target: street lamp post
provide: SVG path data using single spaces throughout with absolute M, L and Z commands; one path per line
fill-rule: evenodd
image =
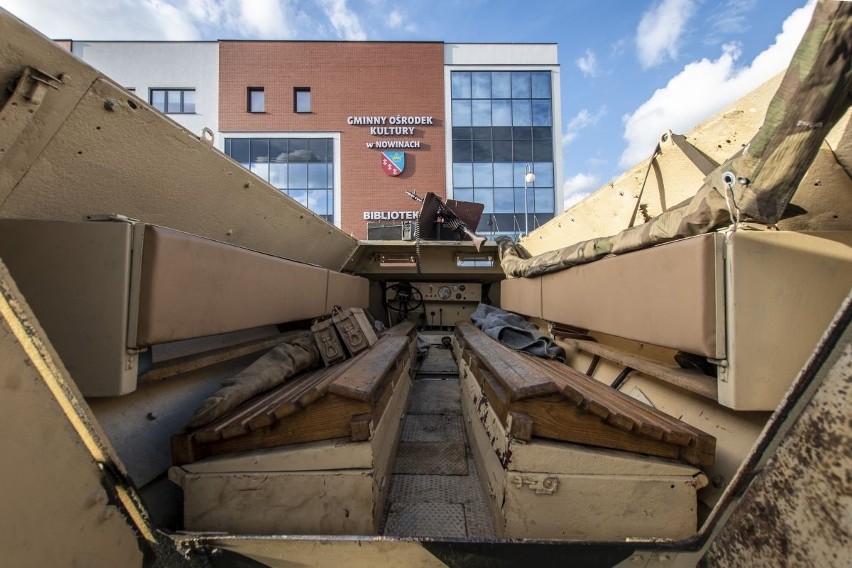
M 532 170 L 532 165 L 528 163 L 525 165 L 524 188 L 524 206 L 525 218 L 525 235 L 528 235 L 528 203 L 527 192 L 529 184 L 534 183 L 536 177 Z

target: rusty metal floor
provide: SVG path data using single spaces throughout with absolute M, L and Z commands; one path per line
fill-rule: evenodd
M 475 537 L 482 538 L 496 537 L 488 506 L 464 431 L 458 372 L 449 350 L 432 345 L 415 378 L 391 483 L 385 516 L 383 534 L 387 536 L 410 537 L 459 538 Z

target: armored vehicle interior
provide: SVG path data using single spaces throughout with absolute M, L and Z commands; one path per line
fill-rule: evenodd
M 15 564 L 279 566 L 310 565 L 549 565 L 572 558 L 581 565 L 690 566 L 702 559 L 712 565 L 777 554 L 782 541 L 830 564 L 843 554 L 842 474 L 849 471 L 849 293 L 852 286 L 852 212 L 848 105 L 819 146 L 792 202 L 802 212 L 771 224 L 745 222 L 529 277 L 507 275 L 500 263 L 505 251 L 491 237 L 478 249 L 470 239 L 358 241 L 285 196 L 216 149 L 209 134 L 194 135 L 9 14 L 0 13 L 0 110 L 0 410 L 3 494 L 0 540 Z M 782 79 L 780 75 L 685 135 L 661 132 L 658 153 L 517 242 L 529 258 L 623 230 L 640 209 L 647 221 L 694 194 L 708 176 L 754 137 Z M 539 358 L 506 346 L 521 342 L 563 353 Z M 487 314 L 499 320 L 495 331 L 475 326 Z M 262 385 L 247 394 L 240 389 L 250 380 Z

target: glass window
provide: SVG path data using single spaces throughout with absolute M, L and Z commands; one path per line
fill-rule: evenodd
M 183 100 L 182 113 L 196 113 L 196 92 L 193 90 L 183 90 Z
M 513 127 L 513 138 L 516 140 L 528 140 L 532 139 L 531 128 L 527 127 Z
M 288 160 L 288 139 L 270 139 L 269 143 L 270 145 L 270 162 L 286 163 Z
M 165 112 L 165 90 L 151 90 L 151 105 L 162 112 Z
M 289 151 L 288 158 L 290 162 L 308 162 L 308 139 L 291 139 L 289 142 Z
M 452 135 L 454 140 L 464 139 L 468 139 L 468 140 L 472 138 L 472 129 L 469 127 L 458 127 L 454 126 L 452 130 Z
M 551 105 L 550 100 L 532 100 L 532 124 L 535 126 L 550 126 L 552 121 L 551 118 Z
M 327 169 L 325 164 L 311 163 L 308 166 L 308 188 L 320 188 L 325 189 L 328 187 L 327 174 Z
M 500 127 L 496 126 L 492 128 L 493 136 L 493 140 L 512 140 L 513 136 L 511 127 L 506 126 Z
M 329 215 L 328 206 L 329 206 L 328 193 L 326 190 L 312 190 L 308 192 L 308 208 L 312 211 L 320 215 Z
M 472 86 L 472 98 L 489 99 L 492 97 L 491 90 L 491 73 L 487 72 L 471 72 Z
M 516 163 L 513 165 L 514 175 L 514 185 L 517 187 L 522 187 L 524 184 L 526 169 L 526 164 L 520 163 Z
M 247 165 L 250 161 L 250 139 L 235 138 L 237 139 L 231 139 L 230 147 L 231 151 L 230 156 L 236 161 L 248 167 Z
M 288 165 L 285 163 L 274 163 L 274 162 L 269 165 L 269 180 L 270 184 L 279 189 L 287 189 Z
M 494 182 L 493 177 L 493 167 L 491 163 L 473 163 L 473 186 L 476 188 L 493 187 Z
M 269 162 L 269 139 L 250 139 L 251 149 L 251 163 L 262 162 Z
M 517 162 L 528 162 L 532 160 L 532 141 L 527 141 L 515 140 L 513 148 L 513 160 Z
M 484 205 L 484 213 L 494 212 L 493 194 L 493 190 L 490 188 L 479 189 L 475 188 L 473 192 L 473 201 Z
M 453 199 L 464 201 L 473 201 L 473 188 L 455 188 L 453 191 Z
M 309 160 L 313 162 L 327 162 L 329 153 L 328 146 L 328 139 L 322 138 L 318 139 L 309 139 L 308 145 L 309 147 Z
M 493 143 L 493 158 L 494 162 L 511 162 L 513 159 L 512 141 L 495 140 Z
M 547 162 L 553 160 L 553 148 L 551 140 L 537 140 L 533 142 L 533 158 L 537 161 Z
M 525 165 L 535 162 L 536 181 L 528 189 L 529 224 L 533 227 L 532 213 L 536 212 L 540 223 L 552 217 L 554 206 L 552 78 L 549 71 L 475 71 L 471 72 L 451 72 L 453 142 L 453 183 L 455 199 L 482 202 L 486 209 L 479 227 L 491 233 L 516 230 L 518 222 L 523 229 Z M 486 220 L 495 221 L 489 225 Z
M 265 163 L 250 163 L 250 170 L 256 175 L 266 181 L 269 181 L 269 164 L 264 162 Z
M 454 126 L 471 126 L 471 100 L 452 100 L 452 117 Z
M 492 94 L 493 98 L 511 98 L 512 94 L 511 83 L 511 76 L 509 72 L 492 72 Z
M 476 162 L 493 162 L 491 141 L 485 140 L 475 140 L 473 143 L 473 156 L 471 161 Z
M 531 94 L 530 76 L 530 72 L 512 72 L 512 98 L 530 98 Z
M 472 138 L 475 140 L 491 140 L 491 127 L 472 127 Z
M 468 162 L 473 161 L 472 142 L 469 140 L 454 140 L 452 145 L 453 149 L 453 161 Z
M 224 145 L 226 153 L 285 194 L 307 207 L 310 202 L 312 211 L 330 222 L 333 221 L 334 193 L 333 140 L 326 138 L 225 138 Z
M 548 187 L 546 188 L 536 187 L 534 190 L 534 210 L 537 212 L 554 212 L 554 193 L 552 188 Z
M 182 105 L 181 101 L 182 97 L 182 91 L 167 91 L 166 112 L 169 113 L 182 113 Z
M 507 100 L 492 100 L 492 122 L 494 126 L 511 126 L 512 122 L 511 101 Z
M 532 98 L 542 98 L 551 99 L 551 81 L 550 72 L 531 72 L 531 92 Z
M 554 183 L 553 162 L 537 162 L 533 164 L 533 170 L 536 176 L 535 185 L 539 187 L 553 187 Z
M 307 194 L 307 190 L 303 189 L 291 189 L 288 191 L 288 195 L 302 205 L 308 208 Z
M 259 113 L 265 112 L 265 95 L 263 87 L 247 87 L 248 108 L 248 112 Z
M 540 140 L 546 139 L 548 140 L 552 139 L 552 128 L 549 126 L 545 127 L 539 126 L 534 126 L 532 130 L 533 135 L 533 139 Z
M 531 108 L 529 100 L 512 100 L 512 106 L 513 124 L 516 126 L 532 126 L 532 121 Z
M 453 163 L 453 187 L 469 187 L 473 186 L 473 163 Z
M 162 112 L 175 114 L 186 113 L 195 113 L 196 107 L 195 89 L 150 89 L 150 103 L 153 107 Z
M 514 205 L 513 188 L 499 188 L 494 190 L 494 213 L 514 213 Z
M 311 113 L 311 93 L 310 88 L 304 87 L 294 87 L 294 112 L 299 113 Z
M 288 186 L 292 189 L 296 189 L 307 188 L 307 163 L 290 163 L 289 165 L 289 171 Z
M 491 126 L 491 100 L 472 100 L 472 126 Z
M 469 72 L 453 72 L 451 77 L 452 87 L 451 85 L 452 93 L 452 98 L 471 98 L 471 77 Z
M 509 163 L 495 163 L 493 164 L 494 174 L 494 187 L 513 187 L 513 164 Z
M 525 189 L 522 187 L 515 187 L 514 190 L 515 211 L 519 213 L 524 213 L 524 205 Z M 529 194 L 532 193 L 532 189 L 527 189 L 526 192 L 529 198 Z M 529 208 L 530 212 L 532 209 L 530 206 Z M 523 222 L 522 218 L 520 222 Z

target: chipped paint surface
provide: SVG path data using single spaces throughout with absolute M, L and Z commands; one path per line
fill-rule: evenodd
M 826 380 L 778 450 L 745 493 L 739 507 L 719 537 L 710 548 L 704 560 L 708 566 L 739 566 L 745 561 L 752 566 L 852 566 L 852 427 L 852 345 L 847 341 L 844 350 L 828 371 Z

